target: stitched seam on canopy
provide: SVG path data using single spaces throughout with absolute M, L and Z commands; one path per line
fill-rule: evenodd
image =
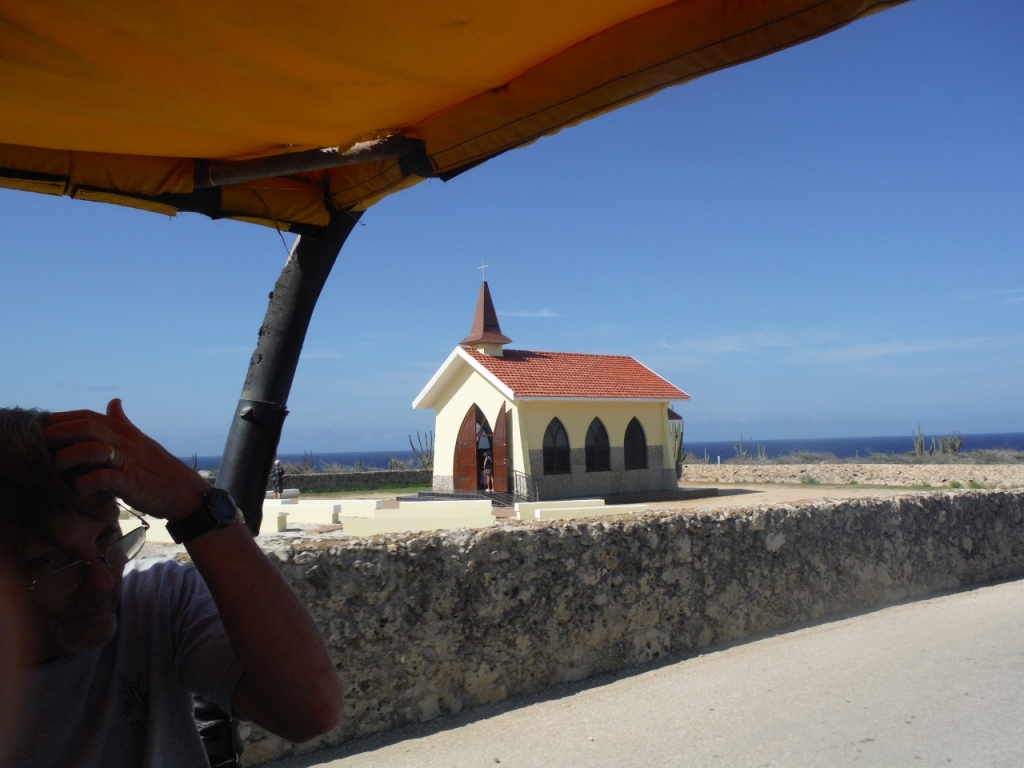
M 393 169 L 394 166 L 398 165 L 397 161 L 390 163 L 379 172 L 369 177 L 360 180 L 336 191 L 332 192 L 328 191 L 328 195 L 332 200 L 336 196 L 355 189 L 362 185 L 367 184 L 382 176 L 384 176 Z M 392 184 L 388 186 L 394 186 L 397 184 Z

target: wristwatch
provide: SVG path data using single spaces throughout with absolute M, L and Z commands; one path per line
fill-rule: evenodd
M 242 516 L 234 500 L 228 492 L 221 489 L 213 488 L 204 497 L 200 509 L 194 513 L 179 520 L 167 523 L 165 527 L 176 544 L 186 542 L 216 528 L 221 528 L 229 526 Z

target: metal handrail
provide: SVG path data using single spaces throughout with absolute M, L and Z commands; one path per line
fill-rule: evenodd
M 538 501 L 535 483 L 533 478 L 520 471 L 514 469 L 510 471 L 512 483 L 512 492 L 517 500 L 530 501 Z

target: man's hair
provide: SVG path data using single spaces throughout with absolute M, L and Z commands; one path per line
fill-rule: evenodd
M 67 514 L 75 509 L 75 494 L 54 467 L 45 435 L 47 412 L 35 409 L 1 408 L 0 413 L 0 527 L 49 539 L 53 515 Z

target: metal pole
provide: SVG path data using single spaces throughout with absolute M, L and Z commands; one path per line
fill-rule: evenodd
M 388 159 L 399 158 L 405 175 L 411 173 L 426 177 L 433 176 L 433 168 L 427 155 L 424 142 L 399 135 L 394 135 L 383 139 L 358 143 L 344 151 L 337 147 L 329 147 L 239 161 L 196 160 L 194 172 L 194 187 L 198 189 L 216 187 L 281 176 L 291 175 Z
M 215 486 L 232 494 L 254 535 L 259 532 L 267 483 L 287 411 L 286 404 L 310 320 L 318 298 L 342 247 L 362 213 L 337 211 L 319 241 L 302 236 L 296 241 L 272 293 L 229 432 Z

